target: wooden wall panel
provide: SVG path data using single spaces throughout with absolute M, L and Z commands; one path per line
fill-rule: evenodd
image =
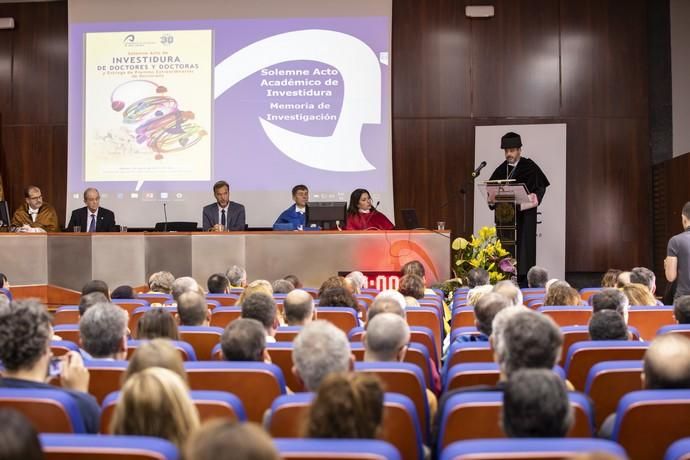
M 559 116 L 559 3 L 552 0 L 498 0 L 494 2 L 496 15 L 493 19 L 472 19 L 472 70 L 473 114 L 477 117 L 520 117 Z
M 614 0 L 561 0 L 562 115 L 567 116 L 597 116 L 648 117 L 648 108 L 647 2 L 643 0 L 620 1 Z

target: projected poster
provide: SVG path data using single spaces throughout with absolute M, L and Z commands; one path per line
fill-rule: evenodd
M 85 88 L 84 119 L 84 178 L 86 182 L 109 181 L 180 180 L 209 180 L 211 176 L 211 142 L 209 137 L 211 124 L 212 31 L 208 30 L 190 30 L 186 31 L 162 31 L 103 33 L 88 33 L 85 37 Z
M 67 210 L 83 205 L 81 193 L 89 185 L 100 189 L 104 206 L 114 210 L 128 226 L 149 226 L 162 219 L 162 202 L 166 202 L 169 220 L 200 221 L 201 207 L 213 201 L 212 184 L 219 179 L 230 182 L 231 200 L 244 204 L 249 226 L 270 226 L 280 212 L 292 204 L 290 191 L 295 184 L 307 184 L 313 201 L 347 201 L 354 188 L 367 188 L 384 213 L 393 218 L 390 109 L 390 17 L 342 17 L 332 18 L 228 19 L 118 23 L 70 24 L 70 100 L 68 192 Z M 148 43 L 135 50 L 148 53 L 114 62 L 128 37 Z M 160 57 L 179 56 L 179 61 L 162 63 L 172 68 L 158 69 Z M 108 70 L 110 65 L 150 67 Z M 160 42 L 165 35 L 174 37 L 171 44 Z

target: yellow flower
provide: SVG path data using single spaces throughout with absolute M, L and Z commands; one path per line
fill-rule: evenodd
M 459 237 L 454 240 L 451 246 L 453 250 L 463 250 L 467 247 L 468 243 L 469 242 L 465 239 L 461 237 Z

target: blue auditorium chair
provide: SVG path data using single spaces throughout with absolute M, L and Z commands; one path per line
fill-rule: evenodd
M 592 307 L 588 306 L 543 306 L 536 309 L 536 311 L 551 317 L 559 327 L 581 325 L 588 325 L 592 314 Z
M 52 340 L 50 343 L 50 349 L 54 356 L 61 356 L 66 354 L 71 351 L 79 352 L 79 348 L 77 344 L 71 341 L 65 340 Z
M 29 419 L 38 432 L 71 433 L 86 433 L 84 422 L 76 400 L 66 392 L 61 390 L 0 388 L 0 407 L 14 409 L 21 413 Z
M 608 440 L 587 438 L 582 439 L 554 438 L 515 438 L 513 439 L 495 439 L 473 440 L 455 442 L 449 446 L 441 453 L 440 460 L 495 460 L 518 459 L 560 460 L 572 457 L 579 454 L 596 452 L 610 454 L 615 456 L 622 460 L 627 458 L 625 451 L 620 445 Z
M 589 397 L 594 405 L 595 413 L 595 425 L 598 429 L 607 417 L 615 411 L 620 400 L 625 394 L 643 389 L 641 377 L 644 363 L 640 360 L 629 360 L 627 361 L 606 361 L 595 364 L 590 370 L 587 377 L 585 392 Z
M 621 398 L 616 411 L 616 419 L 612 435 L 612 439 L 623 446 L 632 460 L 636 460 L 662 458 L 665 452 L 672 443 L 680 439 L 690 436 L 690 390 L 643 390 L 629 393 Z
M 119 306 L 124 309 L 130 314 L 138 307 L 146 306 L 150 306 L 149 302 L 145 300 L 141 299 L 112 299 L 111 302 L 112 303 Z
M 630 306 L 628 312 L 628 324 L 638 329 L 641 336 L 644 340 L 651 341 L 659 329 L 664 326 L 675 324 L 676 322 L 673 315 L 673 306 Z
M 196 354 L 193 347 L 188 343 L 184 341 L 177 340 L 169 340 L 170 345 L 171 345 L 180 352 L 180 355 L 183 361 L 196 361 L 197 359 Z M 127 357 L 129 360 L 139 346 L 148 340 L 127 340 Z
M 231 392 L 243 402 L 248 420 L 261 423 L 264 413 L 268 409 L 275 398 L 285 393 L 285 382 L 282 371 L 277 365 L 260 362 L 199 361 L 189 361 L 184 363 L 187 374 L 189 385 L 192 390 L 211 390 Z
M 110 436 L 80 434 L 76 435 L 43 434 L 39 436 L 45 460 L 89 460 L 101 458 L 112 460 L 176 460 L 180 458 L 177 448 L 170 442 L 160 438 L 141 436 L 110 435 Z
M 216 302 L 221 306 L 235 306 L 239 296 L 238 294 L 212 294 L 210 293 L 205 295 L 207 300 L 212 300 Z
M 668 324 L 670 325 L 663 326 L 657 331 L 656 335 L 661 335 L 669 333 L 678 333 L 684 335 L 690 339 L 690 324 Z
M 193 347 L 198 359 L 203 360 L 212 360 L 212 351 L 215 345 L 219 343 L 223 332 L 223 328 L 211 326 L 179 326 L 179 331 L 180 339 L 188 343 Z
M 675 441 L 668 449 L 664 457 L 664 460 L 690 460 L 690 437 Z
M 54 326 L 53 329 L 54 334 L 58 336 L 63 340 L 71 341 L 76 344 L 80 344 L 80 332 L 78 323 L 71 324 L 59 324 Z
M 495 386 L 498 382 L 500 377 L 500 370 L 498 364 L 494 363 L 466 363 L 453 366 L 448 371 L 443 377 L 443 392 L 455 389 L 479 385 Z M 561 366 L 555 365 L 553 371 L 563 380 L 565 380 L 565 372 Z
M 57 308 L 53 315 L 52 323 L 54 326 L 62 324 L 79 324 L 80 317 L 78 305 L 65 305 Z
M 584 341 L 573 344 L 568 351 L 565 367 L 568 379 L 577 391 L 584 391 L 586 383 L 587 376 L 591 368 L 596 364 L 600 362 L 618 360 L 637 360 L 642 359 L 646 350 L 649 346 L 648 342 L 607 340 L 605 341 Z
M 210 325 L 216 327 L 224 328 L 230 323 L 235 320 L 240 318 L 241 314 L 242 308 L 238 306 L 221 306 L 216 308 L 212 311 Z
M 141 293 L 136 295 L 137 300 L 138 299 L 147 301 L 150 304 L 161 304 L 161 305 L 165 303 L 173 300 L 172 295 L 163 293 Z
M 361 326 L 356 312 L 353 308 L 347 307 L 323 306 L 319 305 L 317 308 L 317 316 L 319 320 L 327 320 L 347 334 L 348 334 L 351 329 Z
M 398 450 L 392 445 L 384 441 L 376 440 L 350 439 L 287 439 L 282 438 L 273 440 L 282 460 L 313 458 L 336 458 L 340 460 L 401 460 Z
M 242 422 L 247 420 L 246 414 L 243 403 L 238 397 L 231 393 L 222 391 L 197 391 L 193 390 L 188 393 L 199 413 L 200 420 L 203 422 L 216 418 L 222 418 Z M 101 419 L 100 418 L 101 433 L 105 434 L 109 433 L 110 422 L 111 422 L 120 392 L 116 391 L 107 395 L 102 404 Z
M 128 361 L 121 361 L 94 359 L 84 361 L 84 365 L 89 371 L 89 393 L 95 397 L 100 405 L 106 396 L 112 392 L 120 389 L 123 377 L 126 372 Z
M 303 326 L 279 326 L 275 331 L 275 336 L 276 341 L 281 342 L 292 342 L 300 332 Z

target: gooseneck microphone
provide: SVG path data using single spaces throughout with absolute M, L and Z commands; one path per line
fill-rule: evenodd
M 168 219 L 167 218 L 167 212 L 166 208 L 167 204 L 166 202 L 163 202 L 164 220 L 164 232 L 167 232 Z
M 482 161 L 478 167 L 472 172 L 472 176 L 473 178 L 479 176 L 481 170 L 487 165 L 486 161 Z

